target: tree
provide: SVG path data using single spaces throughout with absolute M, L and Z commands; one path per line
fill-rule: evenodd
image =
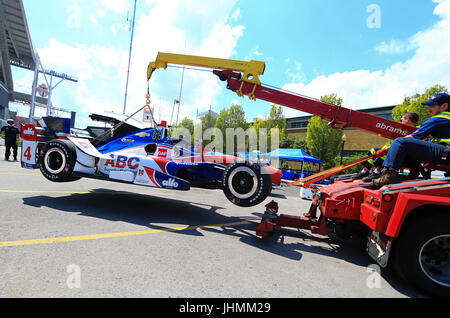
M 250 152 L 255 150 L 265 152 L 270 152 L 270 144 L 269 137 L 270 131 L 271 130 L 267 131 L 267 125 L 268 127 L 267 121 L 257 117 L 253 119 L 253 123 L 249 127 L 256 132 L 256 138 L 255 145 L 251 145 L 247 148 Z M 265 129 L 266 133 L 264 134 L 263 132 Z M 262 131 L 260 130 L 263 129 Z M 253 146 L 254 148 L 251 147 Z
M 342 144 L 342 138 L 343 132 L 340 130 L 335 130 L 328 126 L 328 122 L 317 116 L 313 116 L 308 123 L 306 140 L 309 152 L 313 156 L 322 160 L 322 165 L 325 170 L 334 166 L 335 158 L 339 156 Z M 338 98 L 336 94 L 329 95 L 321 96 L 321 101 L 336 105 L 342 105 L 342 99 Z
M 244 132 L 248 129 L 249 125 L 245 118 L 245 113 L 243 109 L 240 105 L 233 105 L 228 109 L 223 109 L 220 113 L 217 119 L 215 124 L 215 128 L 219 129 L 222 133 L 223 137 L 223 145 L 222 149 L 227 152 L 226 153 L 234 155 L 241 150 L 245 144 L 245 141 L 243 146 L 242 137 L 245 140 L 245 136 L 241 136 L 239 131 Z M 227 129 L 232 128 L 237 135 L 234 134 L 227 137 Z M 231 146 L 232 143 L 234 145 L 233 149 L 227 149 L 227 144 Z M 233 138 L 233 140 L 228 140 L 229 138 Z M 230 129 L 229 133 L 233 132 Z M 238 129 L 241 128 L 242 130 Z
M 201 122 L 203 132 L 204 131 L 207 129 L 212 128 L 214 128 L 216 123 L 217 119 L 212 113 L 209 112 L 202 116 L 200 120 Z
M 286 132 L 287 124 L 286 118 L 284 116 L 283 112 L 283 108 L 274 104 L 271 107 L 271 109 L 270 114 L 267 120 L 268 129 L 277 128 L 280 130 L 280 138 L 284 136 Z
M 343 164 L 346 164 L 351 162 L 362 158 L 368 155 L 365 153 L 361 153 L 363 154 L 356 154 L 347 158 L 344 158 L 343 160 Z M 349 174 L 356 173 L 360 172 L 363 168 L 363 165 L 359 164 L 342 172 L 342 174 Z M 340 165 L 340 158 L 338 157 L 336 157 L 334 166 L 336 166 Z
M 415 94 L 411 96 L 405 97 L 403 103 L 395 107 L 392 111 L 392 115 L 395 121 L 399 121 L 405 112 L 416 112 L 419 116 L 419 125 L 421 124 L 429 118 L 429 115 L 427 111 L 427 108 L 420 104 L 430 99 L 434 95 L 438 93 L 448 93 L 447 87 L 440 85 L 436 85 L 432 87 L 427 89 L 423 94 Z
M 204 141 L 203 136 L 205 132 L 206 131 L 211 128 L 214 128 L 216 123 L 217 119 L 212 113 L 209 112 L 200 118 L 200 122 L 195 126 L 195 133 L 194 133 L 196 138 L 201 140 L 201 146 L 204 147 L 208 144 L 213 140 L 205 140 Z M 214 136 L 211 137 L 214 139 Z
M 224 134 L 226 128 L 243 128 L 247 129 L 249 125 L 245 118 L 245 113 L 243 109 L 240 105 L 233 105 L 228 109 L 223 109 L 220 113 L 217 119 L 214 127 L 220 129 Z
M 188 141 L 193 142 L 194 134 L 194 125 L 193 120 L 187 117 L 180 122 L 180 123 L 173 132 L 173 137 L 176 137 L 189 138 Z M 183 128 L 184 129 L 186 130 L 184 132 Z
M 254 118 L 254 122 L 250 127 L 256 130 L 258 144 L 260 147 L 267 148 L 268 153 L 269 152 L 277 149 L 272 149 L 272 142 L 278 148 L 282 141 L 286 135 L 287 122 L 284 116 L 282 107 L 277 105 L 273 104 L 270 111 L 269 115 L 266 119 Z M 266 129 L 267 136 L 260 136 L 260 129 Z M 278 136 L 272 136 L 272 129 L 278 129 Z M 266 143 L 259 138 L 261 137 L 266 138 Z M 272 137 L 279 139 L 277 140 L 272 140 Z M 248 150 L 254 150 L 253 148 Z M 266 147 L 263 146 L 266 145 Z
M 307 145 L 306 139 L 298 136 L 291 137 L 287 136 L 283 136 L 281 139 L 280 144 L 280 148 L 297 149 L 301 149 L 305 151 L 305 152 L 309 152 Z

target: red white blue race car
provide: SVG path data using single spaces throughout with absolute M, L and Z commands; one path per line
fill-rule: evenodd
M 107 129 L 89 127 L 85 130 L 70 129 L 67 119 L 46 117 L 41 122 L 41 128 L 31 124 L 23 126 L 21 135 L 23 140 L 21 164 L 23 168 L 34 169 L 39 168 L 44 177 L 54 182 L 66 182 L 75 181 L 83 177 L 161 188 L 179 190 L 188 190 L 192 187 L 215 189 L 222 189 L 226 197 L 234 204 L 245 207 L 259 204 L 270 194 L 273 186 L 281 184 L 281 171 L 261 163 L 247 161 L 231 156 L 202 149 L 196 149 L 189 143 L 181 139 L 168 137 L 168 130 L 165 124 L 152 128 L 140 128 L 129 124 L 121 125 L 119 129 L 113 131 L 112 136 L 109 130 L 107 140 L 100 138 Z M 99 115 L 90 115 L 92 119 L 106 120 Z

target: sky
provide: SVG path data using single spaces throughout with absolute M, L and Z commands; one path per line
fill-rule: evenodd
M 148 63 L 155 60 L 158 52 L 186 54 L 248 61 L 255 60 L 266 62 L 266 72 L 260 78 L 263 83 L 315 98 L 334 93 L 343 99 L 343 105 L 353 109 L 359 109 L 400 104 L 406 96 L 424 92 L 426 88 L 439 84 L 450 87 L 450 0 L 318 0 L 314 1 L 306 0 L 137 0 L 137 4 L 126 108 L 126 114 L 130 115 L 145 105 L 147 88 L 146 74 Z M 110 112 L 123 113 L 130 45 L 134 0 L 23 0 L 33 45 L 46 69 L 70 75 L 78 79 L 77 83 L 64 81 L 54 89 L 52 105 L 76 112 L 76 127 L 82 128 L 92 124 L 88 116 L 92 113 Z M 264 118 L 270 113 L 271 103 L 239 97 L 231 91 L 210 72 L 186 70 L 184 74 L 179 115 L 179 121 L 187 116 L 195 120 L 197 114 L 209 109 L 218 113 L 234 104 L 239 104 L 244 108 L 247 120 L 252 121 L 255 117 Z M 179 98 L 183 71 L 177 67 L 156 71 L 148 84 L 156 119 L 171 121 L 174 100 Z M 15 90 L 30 93 L 34 73 L 13 67 Z M 9 107 L 25 117 L 29 114 L 29 108 L 13 104 Z M 286 118 L 305 115 L 297 110 L 284 108 Z M 39 84 L 45 83 L 44 76 L 40 75 Z M 140 121 L 142 112 L 134 117 Z

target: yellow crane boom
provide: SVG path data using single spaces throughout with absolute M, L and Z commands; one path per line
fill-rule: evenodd
M 149 64 L 147 72 L 147 80 L 149 80 L 156 69 L 160 68 L 167 69 L 168 64 L 172 64 L 188 66 L 192 66 L 213 69 L 238 71 L 243 73 L 242 81 L 258 85 L 262 85 L 259 79 L 259 75 L 263 75 L 265 70 L 265 62 L 257 61 L 244 61 L 197 56 L 180 54 L 176 54 L 159 52 L 155 61 Z

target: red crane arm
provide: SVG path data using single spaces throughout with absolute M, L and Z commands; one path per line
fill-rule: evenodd
M 212 72 L 223 81 L 227 80 L 227 88 L 235 92 L 239 95 L 247 95 L 252 99 L 259 99 L 298 110 L 304 112 L 313 114 L 319 116 L 323 119 L 329 121 L 332 128 L 340 129 L 351 127 L 390 139 L 394 139 L 400 137 L 404 137 L 414 132 L 417 128 L 401 124 L 392 120 L 339 106 L 330 104 L 306 97 L 276 89 L 271 88 L 242 81 L 240 73 L 226 70 L 221 72 L 217 70 Z

